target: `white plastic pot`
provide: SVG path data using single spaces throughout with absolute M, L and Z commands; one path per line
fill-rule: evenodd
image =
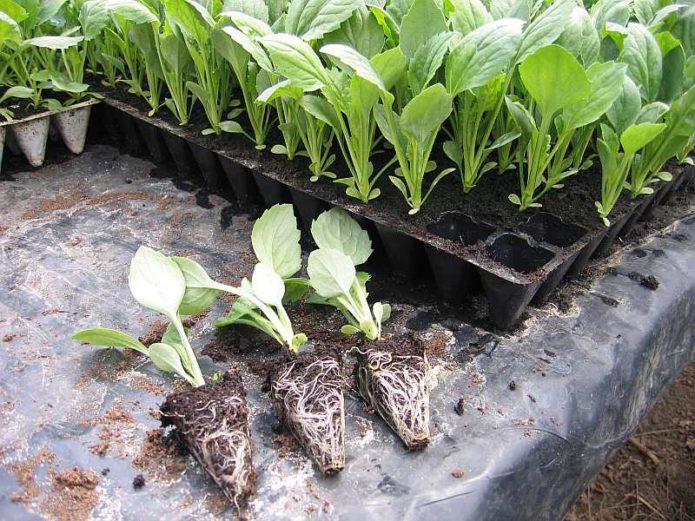
M 91 104 L 86 106 L 78 107 L 59 112 L 52 116 L 53 124 L 62 138 L 67 148 L 74 154 L 80 154 L 84 150 L 91 110 Z
M 41 115 L 16 123 L 10 126 L 10 130 L 14 137 L 18 146 L 31 166 L 37 167 L 42 165 L 45 157 L 46 147 L 50 120 L 48 115 Z

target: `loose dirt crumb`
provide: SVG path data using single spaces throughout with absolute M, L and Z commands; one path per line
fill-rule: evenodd
M 180 448 L 172 437 L 164 435 L 164 430 L 159 428 L 147 431 L 147 437 L 138 454 L 132 461 L 133 465 L 137 468 L 143 470 L 150 480 L 154 479 L 161 482 L 169 482 L 177 479 L 186 467 L 186 462 Z
M 2 337 L 3 342 L 10 342 L 16 338 L 18 334 L 14 333 L 7 333 Z
M 465 471 L 463 469 L 459 468 L 456 468 L 451 471 L 451 475 L 455 478 L 461 478 L 465 475 Z
M 6 467 L 11 473 L 15 475 L 20 487 L 19 491 L 13 494 L 10 498 L 12 502 L 28 504 L 39 495 L 39 488 L 36 482 L 36 472 L 39 466 L 44 464 L 51 463 L 55 460 L 55 454 L 50 451 L 46 447 L 42 447 L 35 455 L 24 460 L 6 465 Z
M 99 501 L 99 495 L 96 489 L 99 483 L 99 477 L 96 472 L 90 469 L 85 470 L 74 467 L 73 468 L 51 473 L 53 494 L 45 498 L 40 505 L 41 512 L 48 517 L 62 521 L 85 521 L 89 518 L 92 511 Z
M 465 402 L 464 398 L 460 398 L 457 403 L 454 409 L 457 415 L 462 416 L 464 416 L 463 415 L 465 411 Z
M 133 488 L 133 489 L 138 490 L 142 489 L 145 486 L 146 482 L 145 477 L 141 474 L 137 474 L 134 479 L 132 484 Z
M 159 320 L 150 324 L 149 328 L 143 335 L 139 337 L 139 341 L 148 347 L 152 344 L 162 341 L 161 340 L 167 327 L 167 323 L 163 321 Z
M 280 446 L 277 450 L 277 454 L 278 458 L 286 458 L 292 451 L 296 449 L 297 445 L 296 440 L 292 436 L 285 434 L 276 434 L 271 437 L 273 442 L 279 444 Z

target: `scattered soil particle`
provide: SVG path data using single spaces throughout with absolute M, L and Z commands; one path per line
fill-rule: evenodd
M 508 387 L 510 391 L 512 391 L 516 390 L 517 386 L 516 382 L 513 380 L 509 383 Z
M 37 470 L 41 465 L 51 463 L 55 460 L 55 454 L 51 452 L 48 448 L 42 447 L 36 454 L 24 460 L 8 464 L 4 467 L 15 476 L 20 486 L 20 490 L 10 496 L 12 502 L 28 504 L 38 496 L 40 490 L 36 482 L 36 478 Z
M 131 413 L 125 410 L 123 401 L 117 400 L 111 408 L 100 418 L 96 421 L 101 427 L 98 435 L 100 442 L 90 446 L 89 450 L 94 454 L 102 457 L 108 454 L 124 458 L 128 451 L 129 446 L 135 421 Z
M 460 478 L 464 477 L 465 473 L 465 472 L 463 469 L 459 468 L 454 468 L 451 472 L 452 477 L 457 478 L 457 479 Z
M 464 398 L 460 398 L 454 408 L 455 411 L 457 415 L 462 416 L 464 416 L 463 415 L 465 411 L 465 402 Z
M 3 342 L 10 342 L 16 338 L 18 334 L 14 333 L 7 333 L 2 337 Z
M 279 433 L 273 435 L 271 439 L 272 442 L 279 445 L 276 449 L 276 453 L 278 458 L 283 459 L 293 452 L 297 448 L 298 444 L 294 437 L 288 434 Z
M 628 274 L 629 278 L 634 281 L 639 283 L 642 286 L 648 289 L 652 290 L 656 290 L 659 286 L 659 282 L 655 276 L 651 275 L 645 276 L 637 272 L 633 271 Z
M 165 321 L 159 320 L 151 323 L 147 331 L 143 335 L 139 337 L 139 341 L 148 347 L 152 344 L 160 342 L 166 330 L 168 325 Z
M 99 477 L 97 473 L 90 469 L 85 470 L 75 467 L 68 469 L 51 473 L 53 494 L 41 502 L 40 509 L 43 514 L 59 521 L 85 521 L 90 518 L 91 512 L 99 501 L 99 495 L 96 489 L 99 483 Z
M 146 434 L 146 439 L 137 455 L 132 461 L 134 467 L 146 471 L 150 479 L 154 478 L 158 481 L 166 483 L 173 481 L 186 469 L 185 450 L 176 437 L 165 435 L 163 428 L 149 430 Z
M 133 489 L 138 490 L 142 489 L 146 484 L 146 480 L 142 474 L 137 474 L 134 479 L 132 484 L 133 488 Z

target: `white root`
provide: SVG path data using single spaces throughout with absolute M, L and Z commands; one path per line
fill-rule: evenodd
M 229 499 L 239 508 L 242 499 L 253 489 L 255 474 L 252 464 L 252 448 L 246 420 L 246 402 L 241 396 L 220 396 L 212 399 L 195 410 L 195 415 L 192 419 L 174 411 L 167 411 L 165 415 L 175 424 L 185 438 L 190 451 Z M 244 422 L 239 422 L 239 415 L 244 415 Z
M 305 367 L 292 363 L 283 368 L 273 383 L 273 394 L 280 404 L 285 422 L 297 440 L 302 444 L 309 455 L 318 465 L 323 474 L 332 475 L 343 469 L 345 461 L 344 439 L 345 425 L 343 388 L 344 383 L 338 362 L 330 358 L 318 359 Z
M 361 395 L 370 405 L 390 426 L 410 450 L 422 449 L 430 443 L 429 417 L 430 369 L 426 356 L 398 355 L 387 351 L 369 350 L 364 355 L 364 359 L 358 369 L 358 389 Z

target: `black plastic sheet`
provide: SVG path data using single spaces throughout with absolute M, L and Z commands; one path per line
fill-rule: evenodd
M 695 219 L 690 218 L 617 260 L 617 268 L 581 293 L 572 312 L 561 316 L 550 306 L 534 311 L 522 332 L 501 338 L 460 322 L 432 323 L 433 310 L 394 302 L 396 325 L 418 321 L 427 337 L 446 342 L 445 356 L 437 362 L 431 402 L 433 445 L 421 453 L 408 453 L 380 419 L 366 412 L 363 404 L 350 392 L 347 397 L 346 469 L 337 477 L 324 479 L 298 447 L 280 458 L 272 427 L 276 421 L 259 377 L 245 371 L 260 487 L 249 508 L 254 519 L 457 519 L 486 520 L 561 519 L 579 493 L 616 450 L 622 446 L 661 393 L 695 355 L 693 321 L 695 317 Z M 211 195 L 202 208 L 192 194 L 176 189 L 170 180 L 148 177 L 153 165 L 105 146 L 91 146 L 83 156 L 0 183 L 0 367 L 0 442 L 3 464 L 0 470 L 0 519 L 41 518 L 43 502 L 52 496 L 47 467 L 109 469 L 97 488 L 99 500 L 91 515 L 95 519 L 211 519 L 234 516 L 233 508 L 221 509 L 214 486 L 189 456 L 179 473 L 133 466 L 149 430 L 159 425 L 148 411 L 157 407 L 174 382 L 148 363 L 129 364 L 119 352 L 78 345 L 68 337 L 76 329 L 98 324 L 141 335 L 156 317 L 134 305 L 125 280 L 131 256 L 141 243 L 196 258 L 216 276 L 237 279 L 251 272 L 253 259 L 249 252 L 251 220 L 237 214 L 224 229 L 219 222 L 228 202 Z M 35 478 L 39 495 L 28 505 L 9 500 L 20 487 L 9 466 L 37 453 L 44 446 L 57 456 L 53 464 L 40 466 Z M 133 413 L 135 423 L 125 426 L 106 456 L 100 457 L 89 449 L 99 441 L 100 419 L 117 402 Z M 200 349 L 213 335 L 212 318 L 224 312 L 222 303 L 192 330 L 193 344 Z M 649 290 L 627 276 L 632 271 L 658 278 L 658 290 Z M 201 363 L 206 373 L 224 367 L 203 356 Z M 252 352 L 238 355 L 242 370 L 258 355 Z M 135 491 L 131 481 L 143 472 L 146 486 Z M 462 398 L 462 416 L 454 408 Z

